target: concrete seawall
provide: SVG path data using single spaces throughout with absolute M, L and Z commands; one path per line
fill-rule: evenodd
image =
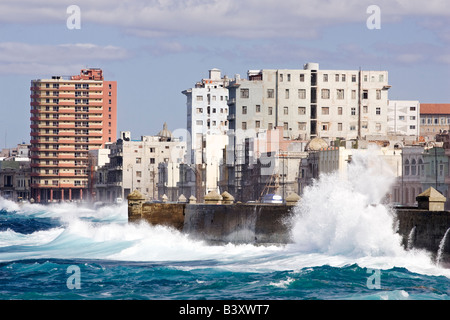
M 128 216 L 130 223 L 143 220 L 153 225 L 165 225 L 186 233 L 195 238 L 215 243 L 229 242 L 236 243 L 267 244 L 284 244 L 292 242 L 291 237 L 291 225 L 294 214 L 293 210 L 295 203 L 289 205 L 283 204 L 236 203 L 228 204 L 200 204 L 178 203 L 146 203 L 140 194 L 131 194 L 128 198 Z M 415 248 L 429 251 L 434 259 L 438 259 L 441 266 L 450 268 L 450 231 L 444 242 L 444 236 L 450 227 L 450 212 L 443 210 L 443 205 L 437 204 L 428 196 L 426 205 L 419 201 L 419 207 L 395 208 L 395 223 L 392 228 L 401 235 L 403 246 L 407 249 Z M 438 255 L 440 248 L 442 252 Z

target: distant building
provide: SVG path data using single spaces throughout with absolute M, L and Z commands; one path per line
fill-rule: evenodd
M 450 129 L 450 104 L 438 104 L 420 103 L 420 136 L 423 137 L 425 141 L 434 141 L 436 135 L 442 131 Z
M 104 147 L 105 143 L 116 141 L 116 82 L 104 80 L 102 69 L 91 68 L 81 70 L 80 74 L 68 77 L 54 76 L 50 79 L 39 79 L 31 81 L 31 137 L 32 197 L 38 202 L 73 200 L 83 200 L 83 196 L 88 193 L 88 151 Z
M 418 138 L 420 134 L 420 105 L 419 101 L 389 100 L 388 107 L 388 134 L 396 135 L 400 135 L 413 136 Z
M 142 136 L 140 140 L 132 140 L 130 131 L 124 131 L 120 133 L 120 138 L 114 143 L 107 145 L 109 152 L 109 162 L 104 164 L 104 166 L 99 166 L 95 174 L 96 179 L 93 184 L 93 189 L 96 201 L 113 202 L 119 198 L 126 199 L 127 195 L 134 190 L 138 190 L 142 194 L 149 200 L 157 200 L 162 196 L 161 192 L 167 191 L 169 187 L 178 183 L 178 176 L 175 172 L 169 171 L 175 176 L 162 175 L 157 171 L 160 163 L 166 164 L 171 168 L 178 170 L 179 166 L 183 163 L 186 151 L 186 142 L 182 141 L 178 138 L 172 137 L 172 133 L 168 129 L 165 123 L 162 130 L 156 136 Z
M 30 177 L 31 170 L 29 161 L 22 161 L 11 160 L 7 161 L 0 161 L 0 195 L 1 197 L 15 201 L 20 200 L 30 200 L 30 191 L 31 175 Z
M 227 86 L 231 80 L 226 76 L 221 77 L 221 71 L 216 68 L 209 70 L 209 78 L 197 82 L 194 87 L 181 92 L 187 97 L 187 128 L 189 135 L 187 143 L 187 164 L 202 164 L 202 156 L 204 141 L 206 135 L 226 135 L 228 130 L 228 107 L 227 103 L 228 99 L 228 91 Z

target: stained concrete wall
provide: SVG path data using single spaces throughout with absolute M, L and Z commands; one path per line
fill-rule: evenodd
M 145 203 L 141 200 L 129 200 L 129 208 L 128 213 L 130 222 L 144 220 L 153 225 L 166 225 L 186 233 L 195 238 L 212 242 L 225 242 L 263 244 L 283 244 L 291 242 L 291 220 L 293 214 L 291 205 L 277 204 L 243 204 L 239 203 L 226 205 L 210 204 L 156 203 Z M 396 231 L 402 236 L 403 245 L 407 248 L 411 230 L 415 227 L 411 240 L 412 246 L 415 248 L 428 250 L 435 259 L 439 246 L 447 230 L 450 226 L 450 211 L 429 211 L 412 207 L 396 209 Z M 441 266 L 450 267 L 450 233 L 446 241 L 441 261 Z
M 186 205 L 185 222 L 183 231 L 188 233 L 194 237 L 210 241 L 242 243 L 288 243 L 290 240 L 290 219 L 292 206 L 282 205 L 252 204 L 217 205 L 203 204 Z
M 450 212 L 446 211 L 429 211 L 412 207 L 410 208 L 402 208 L 396 210 L 396 219 L 398 226 L 398 233 L 402 236 L 404 248 L 408 248 L 408 241 L 410 240 L 413 248 L 424 249 L 428 251 L 436 258 L 439 246 L 448 228 L 450 228 Z M 448 235 L 443 248 L 444 248 L 441 263 L 450 268 L 450 235 Z M 415 228 L 413 232 L 411 231 Z

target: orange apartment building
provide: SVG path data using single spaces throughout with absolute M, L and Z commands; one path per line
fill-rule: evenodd
M 86 199 L 88 187 L 88 151 L 104 147 L 105 143 L 116 141 L 117 114 L 117 81 L 104 81 L 102 70 L 97 68 L 82 69 L 79 75 L 66 77 L 54 76 L 50 79 L 39 79 L 31 81 L 31 111 L 30 124 L 31 132 L 31 197 L 37 202 L 46 202 L 70 200 L 83 200 L 83 195 Z

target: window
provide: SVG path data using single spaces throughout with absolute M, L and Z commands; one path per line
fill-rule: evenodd
M 291 74 L 287 74 L 287 81 L 290 82 L 291 80 Z
M 305 80 L 305 75 L 304 74 L 300 74 L 300 82 L 304 82 Z
M 242 129 L 245 130 L 247 129 L 247 123 L 246 122 L 242 122 Z
M 356 99 L 356 90 L 352 90 L 352 99 Z
M 414 125 L 410 125 L 410 127 L 408 127 L 412 130 L 415 130 L 416 128 L 416 126 Z
M 412 106 L 414 107 L 410 107 L 410 111 L 416 111 L 416 107 Z
M 267 89 L 267 98 L 274 98 L 274 89 Z
M 203 101 L 203 96 L 199 95 L 197 97 L 196 95 L 196 100 L 199 101 Z
M 324 99 L 329 99 L 330 97 L 330 90 L 328 89 L 322 89 L 321 92 L 321 98 Z
M 283 111 L 284 115 L 288 115 L 289 111 L 288 113 L 288 108 L 286 105 L 283 109 Z
M 242 114 L 247 114 L 247 106 L 242 106 Z
M 381 74 L 379 76 L 379 82 L 384 82 L 384 76 L 385 75 Z
M 272 130 L 273 128 L 273 124 L 272 123 L 268 123 L 268 130 Z
M 298 130 L 305 131 L 306 131 L 306 122 L 298 122 Z
M 381 131 L 381 123 L 376 123 L 375 127 L 376 131 Z
M 329 123 L 322 123 L 322 131 L 328 131 Z
M 260 121 L 255 121 L 255 128 L 260 128 Z
M 323 82 L 328 82 L 328 74 L 323 74 Z
M 338 82 L 339 82 L 339 74 L 335 74 L 335 81 Z
M 363 106 L 363 113 L 368 113 L 368 106 Z
M 155 158 L 150 158 L 150 164 L 155 164 Z
M 306 89 L 298 89 L 298 98 L 301 99 L 306 99 Z
M 363 90 L 362 100 L 363 99 L 368 99 L 368 90 Z
M 203 108 L 197 108 L 196 111 L 198 113 L 203 113 Z
M 346 76 L 347 75 L 343 74 L 341 76 L 341 81 L 344 82 L 346 81 Z
M 381 90 L 377 89 L 379 90 L 376 90 L 376 98 L 377 100 L 381 100 Z
M 285 89 L 285 98 L 288 99 L 289 99 L 289 89 Z
M 268 107 L 268 115 L 272 115 L 273 113 L 273 107 Z
M 155 153 L 155 148 L 154 147 L 150 147 L 150 153 Z
M 350 125 L 350 131 L 355 131 L 356 130 L 356 126 L 354 125 Z
M 338 107 L 338 115 L 342 115 L 343 113 L 343 108 L 342 107 Z
M 368 129 L 368 122 L 366 121 L 364 121 L 361 123 L 361 127 L 364 129 Z
M 405 176 L 410 174 L 410 163 L 408 159 L 407 160 L 406 158 L 404 167 L 405 175 Z
M 337 89 L 337 99 L 342 99 L 340 100 L 344 99 L 344 89 Z
M 382 108 L 378 107 L 376 109 L 376 115 L 381 115 L 381 109 Z
M 142 172 L 140 171 L 136 171 L 136 177 L 140 177 L 138 178 L 142 177 Z
M 288 129 L 288 123 L 286 122 L 284 122 L 283 127 L 286 132 Z
M 138 157 L 136 159 L 136 164 L 140 164 L 141 163 L 141 159 L 142 158 Z
M 356 115 L 356 109 L 357 108 L 353 107 L 351 109 L 351 115 Z
M 356 75 L 352 75 L 352 82 L 356 82 Z
M 256 111 L 255 109 L 256 113 L 260 113 L 261 111 L 261 106 L 260 105 L 256 105 Z
M 343 126 L 342 123 L 338 123 L 338 131 L 342 131 Z
M 249 89 L 247 88 L 241 88 L 240 91 L 240 97 L 243 98 L 249 98 Z
M 329 107 L 322 107 L 322 115 L 329 115 Z
M 405 116 L 399 116 L 399 120 L 405 120 Z
M 305 115 L 306 113 L 306 108 L 304 107 L 298 107 L 298 114 L 301 115 Z

